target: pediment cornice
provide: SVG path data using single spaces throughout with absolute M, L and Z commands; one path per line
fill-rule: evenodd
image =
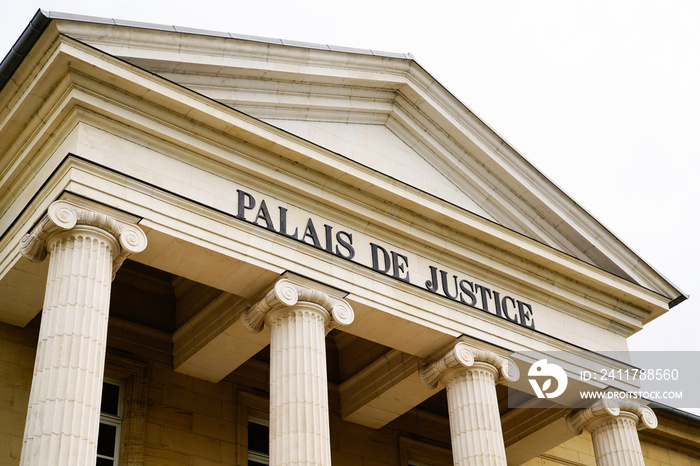
M 561 282 L 563 293 L 555 288 L 546 291 L 564 296 L 569 302 L 586 293 L 567 294 L 569 287 L 593 289 L 620 302 L 618 308 L 633 315 L 638 308 L 651 317 L 663 312 L 672 295 L 668 286 L 664 289 L 641 286 L 579 259 L 568 253 L 439 199 L 344 157 L 189 89 L 56 32 L 51 41 L 48 36 L 42 39 L 52 45 L 23 64 L 17 75 L 31 77 L 13 90 L 5 89 L 0 97 L 2 103 L 0 135 L 20 132 L 20 136 L 5 146 L 1 176 L 8 189 L 0 193 L 0 206 L 7 206 L 18 183 L 27 176 L 26 167 L 38 161 L 48 141 L 68 116 L 78 111 L 111 120 L 190 153 L 192 157 L 203 157 L 197 163 L 211 164 L 212 169 L 232 168 L 271 180 L 286 189 L 300 191 L 302 181 L 304 195 L 322 197 L 330 190 L 342 201 L 334 207 L 392 233 L 405 235 L 410 231 L 410 240 L 420 244 L 434 244 L 437 237 L 446 251 L 465 251 L 461 260 L 490 262 L 495 257 L 512 270 L 511 279 L 531 284 L 530 274 L 550 276 L 552 283 Z
M 481 203 L 497 223 L 625 279 L 682 299 L 683 295 L 593 217 L 540 172 L 436 80 L 409 55 L 385 53 L 328 46 L 243 37 L 223 33 L 110 25 L 63 21 L 59 27 L 65 33 L 221 102 L 262 119 L 297 119 L 364 124 L 383 124 L 408 143 L 451 182 Z

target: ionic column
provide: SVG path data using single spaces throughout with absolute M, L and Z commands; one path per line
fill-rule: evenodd
M 447 390 L 448 406 L 454 465 L 493 465 L 506 466 L 506 456 L 495 384 L 501 377 L 512 382 L 519 378 L 518 367 L 511 361 L 490 352 L 470 348 L 465 342 L 459 342 L 445 356 L 420 370 L 419 375 L 424 384 L 434 389 L 441 379 Z
M 242 320 L 251 331 L 260 332 L 266 323 L 271 330 L 270 359 L 270 465 L 331 465 L 325 337 L 330 328 L 350 324 L 354 319 L 353 310 L 345 300 L 334 298 L 325 293 L 282 278 L 265 297 L 245 312 Z
M 646 428 L 655 428 L 658 424 L 656 416 L 651 409 L 627 400 L 604 399 L 585 409 L 577 410 L 567 416 L 567 425 L 578 435 L 582 433 L 584 429 L 591 433 L 597 466 L 644 466 L 644 460 L 637 431 Z
M 34 261 L 40 261 L 49 256 L 49 267 L 21 458 L 21 465 L 86 465 L 95 463 L 107 332 L 109 302 L 112 277 L 128 254 L 142 251 L 146 245 L 146 236 L 137 226 L 125 224 L 103 214 L 86 210 L 66 201 L 55 201 L 49 208 L 47 214 L 33 232 L 25 236 L 20 245 L 23 255 Z

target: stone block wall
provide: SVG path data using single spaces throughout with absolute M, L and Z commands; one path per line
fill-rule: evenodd
M 24 328 L 20 328 L 0 322 L 0 466 L 18 465 L 21 451 L 25 421 L 35 358 L 38 333 L 38 322 L 34 321 Z
M 169 358 L 171 341 L 169 335 L 116 320 L 111 323 L 105 376 L 125 381 L 125 406 L 120 465 L 168 465 L 199 466 L 247 464 L 247 416 L 265 419 L 267 415 L 267 384 L 269 368 L 264 352 L 250 360 L 222 381 L 214 383 L 174 372 Z M 334 466 L 403 466 L 410 459 L 437 466 L 451 465 L 449 426 L 447 418 L 422 410 L 414 409 L 378 430 L 343 421 L 340 416 L 340 403 L 337 385 L 331 382 L 329 390 L 332 459 Z M 39 323 L 38 318 L 24 329 L 0 323 L 0 466 L 18 466 L 31 381 Z M 594 466 L 595 462 L 590 435 L 585 433 L 528 462 L 527 466 L 579 465 Z M 647 466 L 700 466 L 700 458 L 687 447 L 680 452 L 667 441 L 656 441 L 653 433 L 647 433 L 641 440 Z M 678 435 L 679 429 L 675 428 L 664 435 Z

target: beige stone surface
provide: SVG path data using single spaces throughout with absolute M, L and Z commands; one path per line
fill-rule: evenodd
M 0 324 L 0 379 L 0 464 L 13 465 L 19 464 L 25 422 L 32 378 L 38 330 L 38 323 L 33 323 L 22 329 L 6 324 Z
M 648 407 L 629 400 L 603 399 L 584 409 L 575 410 L 567 416 L 567 422 L 572 431 L 579 434 L 585 430 L 591 434 L 596 463 L 600 466 L 626 465 L 635 466 L 643 466 L 645 462 L 638 433 L 638 430 L 658 428 L 658 420 L 653 410 Z
M 52 204 L 42 223 L 22 240 L 22 252 L 32 260 L 41 261 L 48 255 L 50 263 L 24 436 L 21 463 L 26 465 L 45 464 L 69 465 L 89 462 L 96 454 L 106 344 L 111 283 L 113 275 L 128 254 L 142 250 L 146 245 L 145 234 L 133 226 L 121 224 L 103 213 L 85 210 L 74 204 L 60 201 Z
M 625 338 L 668 310 L 670 304 L 684 295 L 523 158 L 410 57 L 188 32 L 173 28 L 54 18 L 0 92 L 0 387 L 0 463 L 17 465 L 25 405 L 38 406 L 54 396 L 89 407 L 88 424 L 94 422 L 105 352 L 135 364 L 108 362 L 106 370 L 125 384 L 128 411 L 123 440 L 127 464 L 246 464 L 248 413 L 269 422 L 299 448 L 281 448 L 308 458 L 319 444 L 322 464 L 405 465 L 409 459 L 442 458 L 454 448 L 459 463 L 492 456 L 504 465 L 503 443 L 532 464 L 591 464 L 594 452 L 587 436 L 566 441 L 557 413 L 518 418 L 495 398 L 503 368 L 486 381 L 449 378 L 448 402 L 440 385 L 419 385 L 420 373 L 446 345 L 459 337 L 497 352 L 518 351 L 558 352 L 589 351 L 579 362 L 562 361 L 570 375 L 595 364 L 598 351 L 627 349 Z M 129 291 L 150 286 L 137 274 L 115 300 L 129 311 L 107 320 L 108 280 L 102 284 L 101 320 L 92 329 L 78 301 L 89 296 L 84 276 L 59 299 L 61 313 L 77 315 L 79 332 L 66 332 L 68 320 L 53 318 L 56 294 L 44 288 L 57 274 L 20 256 L 20 242 L 55 200 L 92 204 L 124 223 L 139 224 L 151 246 L 134 260 L 159 273 L 166 293 L 129 308 Z M 252 333 L 271 313 L 257 305 L 284 273 L 314 284 L 357 317 L 325 335 L 340 320 L 322 305 L 323 325 L 291 319 L 282 331 Z M 682 423 L 648 438 L 640 445 L 648 463 L 682 465 L 698 451 L 698 443 Z M 535 330 L 475 304 L 458 284 L 477 283 L 512 299 L 498 303 L 531 303 Z M 91 375 L 90 400 L 65 395 L 65 387 L 44 374 Z M 382 246 L 406 263 L 381 272 L 372 255 L 371 244 Z M 63 426 L 46 433 L 78 438 L 94 447 L 94 434 Z M 44 300 L 41 343 L 30 342 L 33 325 Z M 431 266 L 445 274 L 441 292 L 430 292 Z M 257 199 L 243 216 L 236 202 L 240 190 Z M 296 429 L 287 409 L 320 423 Z M 37 360 L 31 402 L 27 373 L 36 350 Z M 296 239 L 280 233 L 284 211 L 289 229 L 300 229 Z M 338 231 L 352 239 L 353 257 L 338 242 Z M 206 292 L 188 296 L 181 286 L 188 281 Z M 29 412 L 28 432 L 39 432 L 36 416 Z M 535 431 L 521 439 L 514 422 Z M 364 343 L 344 346 L 342 334 Z M 455 428 L 450 437 L 446 404 Z M 37 455 L 46 464 L 48 452 Z M 77 457 L 66 462 L 89 463 Z

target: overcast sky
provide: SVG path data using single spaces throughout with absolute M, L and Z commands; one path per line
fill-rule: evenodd
M 183 2 L 185 8 L 170 0 L 124 0 L 116 1 L 26 0 L 5 3 L 0 20 L 0 55 L 4 56 L 39 8 L 56 11 L 387 51 L 412 53 L 421 65 L 531 162 L 669 280 L 692 297 L 630 339 L 630 349 L 700 350 L 700 240 L 700 164 L 697 139 L 700 131 L 700 4 L 696 1 L 470 1 L 277 1 L 239 0 Z

